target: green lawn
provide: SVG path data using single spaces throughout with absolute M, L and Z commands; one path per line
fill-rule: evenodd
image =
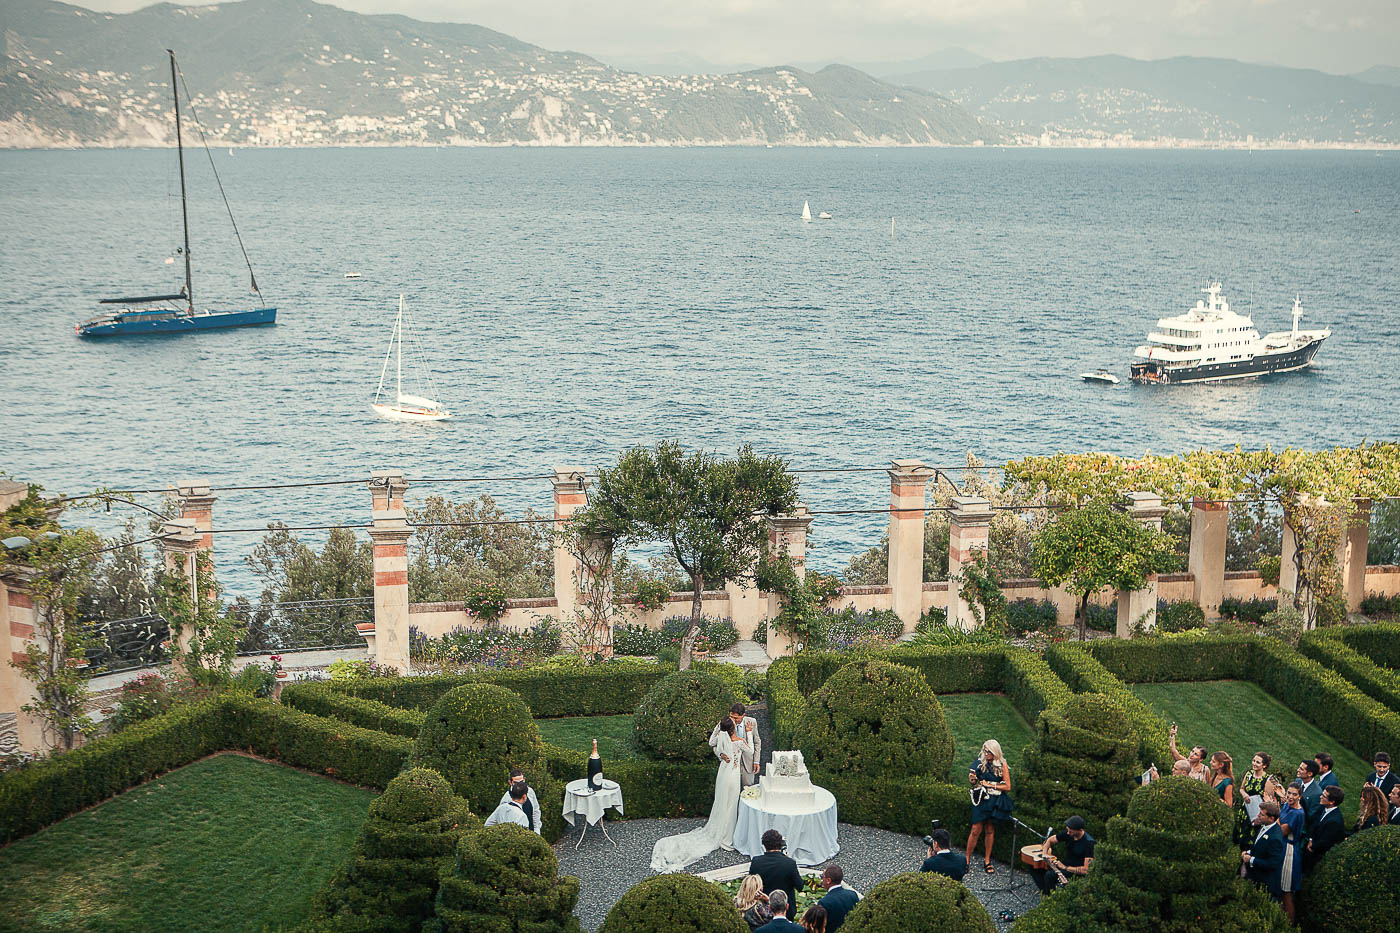
M 1255 752 L 1263 751 L 1274 757 L 1269 771 L 1292 779 L 1299 762 L 1325 750 L 1335 758 L 1335 772 L 1346 795 L 1342 808 L 1348 827 L 1355 824 L 1360 787 L 1373 768 L 1334 739 L 1307 722 L 1256 685 L 1238 680 L 1194 683 L 1133 684 L 1129 689 L 1160 712 L 1165 720 L 1179 724 L 1179 749 L 1186 753 L 1193 744 L 1206 745 L 1209 754 L 1222 748 L 1232 756 L 1237 777 L 1243 777 Z
M 305 918 L 312 894 L 345 857 L 376 793 L 276 765 L 236 755 L 221 755 L 184 767 L 0 850 L 0 930 L 49 931 L 258 931 L 294 925 Z
M 1034 730 L 1006 696 L 998 694 L 940 694 L 939 700 L 953 736 L 955 752 L 948 778 L 960 786 L 966 782 L 968 768 L 980 752 L 982 744 L 988 739 L 997 739 L 1013 768 L 1013 788 L 1016 777 L 1014 770 L 1022 748 L 1034 739 Z
M 599 744 L 599 753 L 604 762 L 604 769 L 608 760 L 637 760 L 643 757 L 633 744 L 633 714 L 543 719 L 536 721 L 544 741 L 556 746 L 575 750 L 587 754 L 591 752 L 591 740 L 597 737 Z

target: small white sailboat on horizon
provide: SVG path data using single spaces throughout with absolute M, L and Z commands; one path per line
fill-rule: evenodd
M 803 222 L 810 222 L 812 218 L 808 202 L 804 200 L 801 218 Z
M 406 422 L 436 422 L 450 419 L 452 415 L 435 398 L 403 393 L 402 359 L 405 336 L 405 325 L 404 298 L 401 293 L 398 312 L 390 344 L 387 351 L 374 401 L 371 406 L 372 410 L 381 417 L 388 420 Z M 385 380 L 391 357 L 396 360 L 396 390 L 393 401 L 381 400 L 385 395 Z M 436 394 L 426 362 L 416 339 L 413 342 L 428 390 Z

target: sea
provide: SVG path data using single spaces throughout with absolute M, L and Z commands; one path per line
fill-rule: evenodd
M 747 443 L 802 472 L 801 498 L 817 515 L 808 565 L 833 570 L 881 537 L 889 488 L 880 468 L 896 457 L 953 467 L 971 451 L 992 465 L 1025 455 L 1094 450 L 1129 455 L 1227 446 L 1320 448 L 1400 435 L 1400 152 L 814 148 L 391 148 L 264 150 L 186 151 L 195 300 L 201 307 L 250 308 L 257 302 L 219 194 L 221 182 L 276 326 L 160 338 L 78 339 L 72 327 L 106 297 L 179 291 L 182 278 L 179 182 L 173 150 L 0 151 L 1 470 L 55 493 L 158 488 L 194 476 L 224 487 L 357 479 L 380 467 L 401 467 L 413 484 L 408 497 L 491 495 L 513 515 L 550 511 L 554 465 L 606 466 L 626 447 L 667 439 L 726 454 Z M 1185 311 L 1211 280 L 1264 331 L 1287 329 L 1294 295 L 1304 299 L 1304 326 L 1334 329 L 1312 368 L 1299 374 L 1220 384 L 1143 388 L 1126 383 L 1129 358 L 1157 318 Z M 220 492 L 214 520 L 221 529 L 367 522 L 370 496 L 359 484 Z M 438 396 L 456 416 L 440 425 L 389 424 L 370 412 L 401 295 L 416 343 L 405 356 L 405 390 Z M 220 573 L 231 592 L 256 590 L 243 562 L 258 534 L 222 534 L 216 544 Z M 69 516 L 110 532 L 132 509 Z M 1121 386 L 1084 384 L 1078 374 L 1103 366 L 1124 377 Z M 832 219 L 801 222 L 803 201 Z

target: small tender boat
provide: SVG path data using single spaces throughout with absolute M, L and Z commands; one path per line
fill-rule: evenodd
M 1085 382 L 1107 384 L 1115 385 L 1120 383 L 1119 377 L 1106 370 L 1095 370 L 1097 371 L 1081 373 L 1080 376 Z
M 452 415 L 435 399 L 403 392 L 402 360 L 405 335 L 404 312 L 404 300 L 401 294 L 398 313 L 372 408 L 379 416 L 388 420 L 407 422 L 432 422 L 450 419 Z M 385 395 L 384 384 L 390 357 L 396 358 L 396 389 L 393 402 L 380 400 Z M 414 344 L 428 389 L 436 394 L 420 348 L 415 338 Z
M 821 219 L 828 220 L 833 219 L 833 215 L 831 212 L 823 211 L 818 214 L 818 218 Z
M 808 202 L 804 200 L 801 218 L 804 222 L 810 222 L 812 218 Z
M 361 278 L 361 273 L 357 272 L 347 272 L 343 274 L 343 278 L 348 279 L 357 279 Z

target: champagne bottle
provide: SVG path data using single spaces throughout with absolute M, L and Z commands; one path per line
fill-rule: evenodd
M 591 789 L 598 790 L 602 788 L 602 762 L 598 750 L 596 737 L 592 744 L 592 751 L 587 764 L 587 780 Z

